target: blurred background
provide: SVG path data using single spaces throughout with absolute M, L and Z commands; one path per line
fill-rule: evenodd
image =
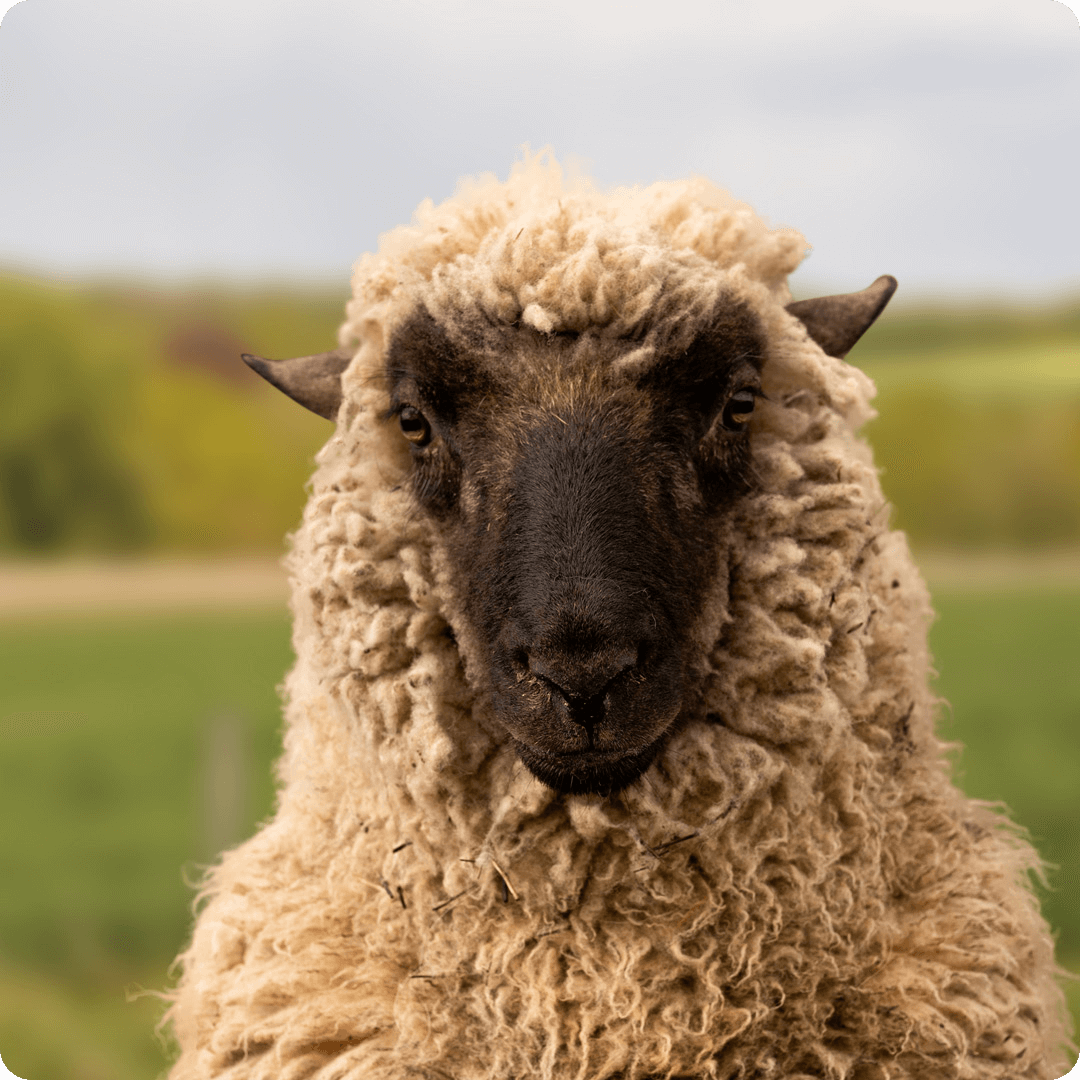
M 704 174 L 752 204 L 771 224 L 797 226 L 815 248 L 791 282 L 797 298 L 861 288 L 886 271 L 900 278 L 898 298 L 850 357 L 877 380 L 880 417 L 868 426 L 897 526 L 907 531 L 933 590 L 939 618 L 933 632 L 944 736 L 966 744 L 956 775 L 973 796 L 1007 803 L 1051 865 L 1043 895 L 1064 965 L 1080 972 L 1080 233 L 1074 192 L 1080 169 L 1080 27 L 1057 0 L 830 0 L 603 2 L 244 0 L 22 0 L 0 23 L 0 1055 L 15 1075 L 33 1080 L 132 1080 L 162 1075 L 170 1049 L 153 1034 L 168 967 L 189 932 L 193 881 L 221 848 L 244 839 L 272 810 L 271 764 L 281 741 L 277 687 L 292 660 L 280 555 L 303 506 L 305 481 L 331 426 L 280 397 L 239 363 L 240 351 L 288 357 L 333 347 L 353 261 L 426 198 L 445 199 L 463 174 L 506 173 L 524 145 L 547 147 L 604 186 Z

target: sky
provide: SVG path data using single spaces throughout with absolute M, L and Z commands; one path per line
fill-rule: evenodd
M 1059 0 L 548 0 L 544 4 L 495 0 L 21 0 L 0 23 L 0 267 L 51 277 L 125 276 L 164 282 L 207 278 L 345 285 L 353 261 L 426 198 L 442 201 L 465 175 L 490 172 L 504 178 L 525 144 L 575 163 L 604 187 L 703 174 L 749 203 L 772 225 L 799 228 L 814 249 L 793 280 L 795 294 L 861 288 L 883 272 L 899 277 L 902 297 L 1060 299 L 1080 292 L 1080 23 Z

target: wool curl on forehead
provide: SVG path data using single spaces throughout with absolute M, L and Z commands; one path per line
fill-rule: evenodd
M 403 1080 L 657 1080 L 662 1077 L 755 1080 L 1047 1080 L 1065 1070 L 1063 1012 L 1049 934 L 1025 881 L 1038 858 L 995 810 L 968 800 L 953 786 L 933 726 L 937 702 L 928 687 L 928 594 L 888 513 L 859 425 L 870 416 L 871 380 L 819 348 L 783 306 L 805 244 L 795 232 L 771 231 L 746 207 L 699 179 L 601 195 L 537 158 L 518 166 L 506 183 L 478 180 L 437 208 L 428 203 L 358 264 L 341 343 L 356 353 L 345 373 L 337 431 L 320 454 L 308 504 L 289 557 L 297 664 L 287 678 L 286 726 L 276 816 L 213 869 L 169 1017 L 183 1051 L 170 1076 Z M 614 338 L 642 351 L 690 339 L 722 297 L 740 302 L 758 318 L 766 341 L 762 401 L 750 432 L 756 487 L 733 506 L 715 546 L 720 564 L 696 638 L 708 717 L 679 729 L 645 776 L 614 797 L 557 795 L 517 763 L 469 674 L 470 645 L 457 624 L 457 603 L 435 524 L 419 510 L 407 484 L 408 449 L 388 419 L 387 350 L 397 328 L 421 308 L 461 341 L 498 335 L 511 326 Z

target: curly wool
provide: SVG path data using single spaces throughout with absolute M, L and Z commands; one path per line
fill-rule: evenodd
M 1037 858 L 995 810 L 967 799 L 950 783 L 928 688 L 928 596 L 899 533 L 892 532 L 869 450 L 854 432 L 870 415 L 871 380 L 820 350 L 782 305 L 805 244 L 796 232 L 769 231 L 753 213 L 701 179 L 601 194 L 536 158 L 518 166 L 506 183 L 478 180 L 436 209 L 429 202 L 358 264 L 341 344 L 355 346 L 336 433 L 322 452 L 290 558 L 297 664 L 288 677 L 285 744 L 275 818 L 212 870 L 169 1018 L 183 1050 L 170 1078 L 549 1080 L 696 1078 L 875 1080 L 1049 1080 L 1066 1070 L 1064 1016 L 1049 934 L 1025 881 Z M 544 332 L 590 329 L 649 348 L 657 335 L 692 334 L 722 288 L 747 300 L 766 328 L 765 395 L 751 431 L 758 488 L 737 504 L 719 548 L 725 561 L 700 632 L 710 719 L 685 726 L 642 780 L 616 798 L 556 795 L 522 770 L 466 676 L 469 649 L 444 632 L 456 609 L 437 535 L 403 483 L 408 454 L 386 418 L 385 348 L 395 327 L 420 304 L 461 335 L 521 323 Z

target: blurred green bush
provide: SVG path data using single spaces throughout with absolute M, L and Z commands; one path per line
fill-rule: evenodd
M 281 289 L 242 292 L 231 286 L 158 292 L 125 287 L 58 286 L 11 276 L 0 277 L 0 553 L 159 551 L 182 552 L 275 551 L 299 520 L 313 455 L 332 430 L 328 424 L 284 399 L 245 368 L 238 356 L 244 350 L 271 357 L 310 353 L 333 346 L 345 296 Z M 879 383 L 878 418 L 867 427 L 887 494 L 896 506 L 895 521 L 919 547 L 1039 547 L 1080 544 L 1080 304 L 1043 311 L 889 309 L 850 357 Z
M 1080 307 L 1038 312 L 902 312 L 872 331 L 851 357 L 877 381 L 879 417 L 866 427 L 886 492 L 895 507 L 893 522 L 921 546 L 972 548 L 985 547 L 1030 548 L 1073 545 L 1080 541 Z
M 270 290 L 254 293 L 199 288 L 166 293 L 126 287 L 65 287 L 8 276 L 0 278 L 0 554 L 111 553 L 130 551 L 210 552 L 280 550 L 284 534 L 298 524 L 314 453 L 333 430 L 325 421 L 294 406 L 248 370 L 239 358 L 244 350 L 271 356 L 302 354 L 333 346 L 345 298 Z
M 55 307 L 30 290 L 15 299 L 5 290 L 0 327 L 0 550 L 46 551 L 64 547 L 111 550 L 145 546 L 151 535 L 147 504 L 141 483 L 116 433 L 125 411 L 129 411 L 134 369 L 121 358 L 96 370 L 74 319 L 58 317 Z
M 1038 403 L 1019 399 L 975 402 L 961 396 L 915 387 L 889 394 L 881 404 L 881 417 L 871 427 L 869 433 L 887 492 L 896 507 L 893 523 L 906 531 L 917 544 L 966 548 L 996 546 L 1027 548 L 1074 543 L 1080 538 L 1080 397 Z

